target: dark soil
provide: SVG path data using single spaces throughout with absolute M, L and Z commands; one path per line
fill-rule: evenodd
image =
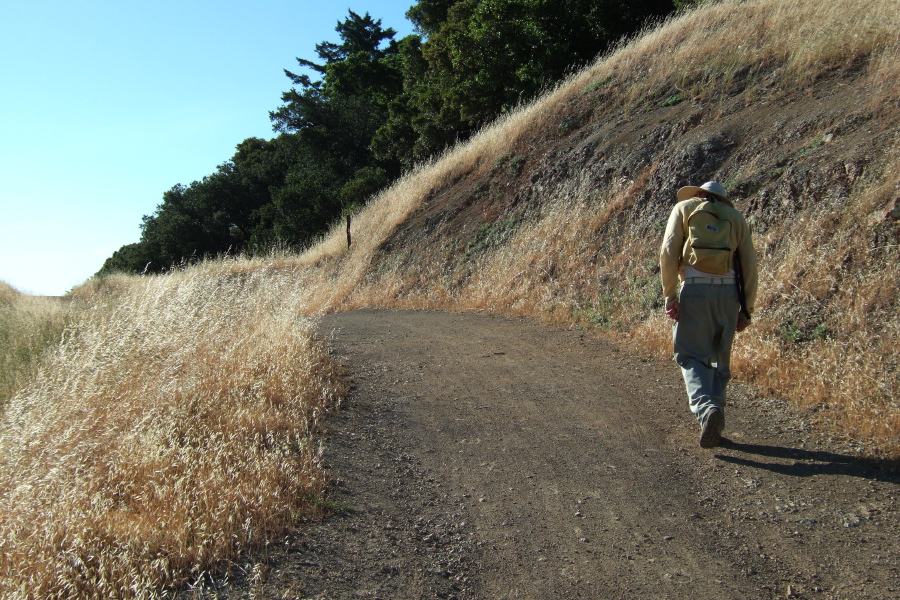
M 634 356 L 592 336 L 525 321 L 483 315 L 365 310 L 322 317 L 321 332 L 348 367 L 354 390 L 330 422 L 325 454 L 333 481 L 326 505 L 336 513 L 254 558 L 257 565 L 234 569 L 234 578 L 205 590 L 210 597 L 383 599 L 612 598 L 900 598 L 900 523 L 897 518 L 900 477 L 886 465 L 862 462 L 816 436 L 781 404 L 735 384 L 730 391 L 725 445 L 708 451 L 698 448 L 698 429 L 689 412 L 678 369 L 673 363 Z

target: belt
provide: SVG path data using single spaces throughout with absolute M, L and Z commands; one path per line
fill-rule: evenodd
M 719 277 L 715 278 L 697 277 L 684 279 L 684 284 L 699 284 L 722 285 L 729 285 L 734 284 L 735 280 L 733 277 Z

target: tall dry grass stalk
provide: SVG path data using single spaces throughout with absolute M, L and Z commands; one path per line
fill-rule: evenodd
M 45 350 L 57 343 L 68 321 L 70 313 L 70 304 L 58 298 L 33 296 L 19 292 L 4 282 L 0 282 L 0 408 L 4 405 L 17 389 L 26 383 L 39 367 Z
M 41 373 L 9 402 L 0 428 L 0 596 L 7 598 L 158 598 L 224 564 L 243 550 L 291 527 L 301 515 L 313 516 L 324 485 L 318 432 L 323 415 L 342 393 L 342 383 L 324 348 L 313 339 L 296 277 L 259 269 L 251 273 L 235 271 L 229 263 L 215 263 L 162 277 L 116 278 L 83 286 L 75 296 L 86 307 L 65 332 L 64 340 Z

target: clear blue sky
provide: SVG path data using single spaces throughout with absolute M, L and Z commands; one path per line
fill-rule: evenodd
M 352 11 L 382 19 L 382 26 L 398 30 L 397 40 L 413 30 L 404 14 L 416 0 L 348 0 L 339 4 L 320 0 L 152 0 L 23 0 L 2 3 L 0 13 L 0 279 L 26 293 L 59 296 L 89 278 L 118 247 L 139 240 L 141 216 L 153 213 L 168 188 L 201 179 L 234 154 L 236 144 L 249 137 L 273 138 L 268 112 L 280 106 L 280 94 L 291 86 L 282 69 L 297 70 L 296 57 L 318 60 L 313 47 L 323 41 L 340 41 L 334 27 Z

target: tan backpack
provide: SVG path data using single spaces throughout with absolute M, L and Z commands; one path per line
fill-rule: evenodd
M 733 225 L 729 207 L 712 199 L 705 199 L 689 215 L 685 224 L 685 242 L 682 256 L 684 264 L 690 265 L 703 272 L 713 274 L 725 274 L 729 272 L 732 262 L 732 256 L 736 249 L 731 247 L 731 233 Z

